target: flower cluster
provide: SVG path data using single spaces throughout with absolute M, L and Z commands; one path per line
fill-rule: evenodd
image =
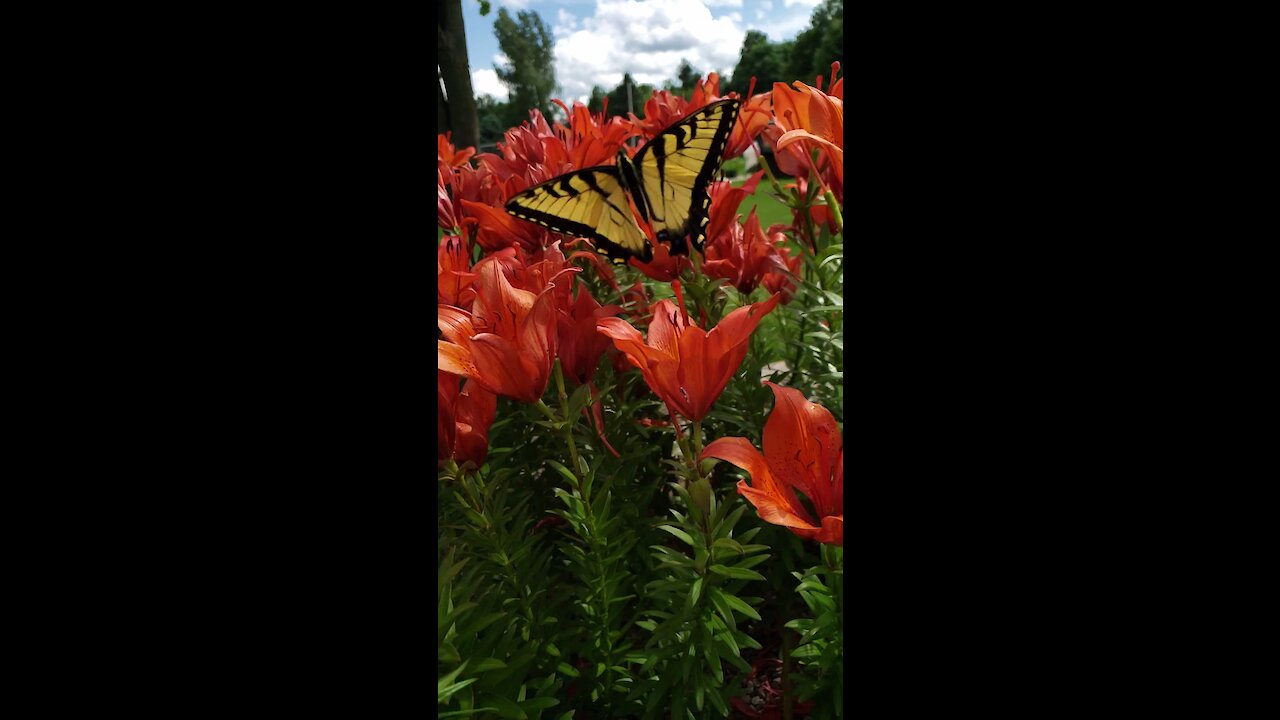
M 549 412 L 542 400 L 554 375 L 558 385 L 588 386 L 591 420 L 609 452 L 618 454 L 605 436 L 606 405 L 594 382 L 605 357 L 618 375 L 636 372 L 669 411 L 669 422 L 679 438 L 681 420 L 699 427 L 744 363 L 753 334 L 772 311 L 795 298 L 813 242 L 793 243 L 804 224 L 842 232 L 838 209 L 827 204 L 843 202 L 843 79 L 836 79 L 836 65 L 827 91 L 798 82 L 755 95 L 754 80 L 740 107 L 724 153 L 729 160 L 761 141 L 772 150 L 780 169 L 794 177 L 795 198 L 812 197 L 817 186 L 828 203 L 795 203 L 796 223 L 765 226 L 754 207 L 744 219 L 739 207 L 760 188 L 765 169 L 737 188 L 725 181 L 712 182 L 703 257 L 676 256 L 655 240 L 650 263 L 635 260 L 616 272 L 580 240 L 516 218 L 503 209 L 508 199 L 534 185 L 577 169 L 610 164 L 620 150 L 633 154 L 630 137 L 646 141 L 689 114 L 722 97 L 717 74 L 697 83 L 689 98 L 659 90 L 644 103 L 644 118 L 595 116 L 583 104 L 563 105 L 566 121 L 550 123 L 535 109 L 527 123 L 507 131 L 493 154 L 454 147 L 449 136 L 438 136 L 438 224 L 443 233 L 438 248 L 438 459 L 479 466 L 485 463 L 499 396 Z M 842 440 L 831 412 L 806 400 L 801 391 L 769 383 L 777 402 L 764 427 L 763 455 L 742 438 L 722 437 L 709 444 L 699 456 L 725 460 L 749 472 L 752 483 L 739 482 L 738 491 L 758 509 L 761 518 L 823 543 L 842 545 Z M 722 317 L 704 291 L 697 297 L 698 319 L 690 318 L 681 283 L 703 283 L 704 277 L 736 289 L 742 302 Z M 644 278 L 669 287 L 676 297 L 656 300 Z M 761 302 L 746 300 L 759 287 L 768 294 Z M 795 493 L 802 492 L 813 509 L 805 507 Z

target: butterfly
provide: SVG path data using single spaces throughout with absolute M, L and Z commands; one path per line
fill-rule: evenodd
M 634 257 L 648 263 L 652 258 L 651 247 L 628 205 L 628 197 L 643 220 L 652 226 L 657 240 L 670 243 L 671 255 L 687 253 L 685 238 L 692 235 L 694 247 L 703 249 L 710 200 L 706 189 L 719 167 L 739 110 L 739 100 L 725 99 L 703 106 L 654 136 L 629 159 L 624 148 L 620 148 L 614 165 L 590 167 L 558 176 L 513 196 L 505 205 L 507 212 L 519 218 L 542 225 L 554 231 L 591 239 L 598 250 L 619 265 Z

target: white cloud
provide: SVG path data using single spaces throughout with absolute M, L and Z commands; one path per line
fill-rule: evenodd
M 801 5 L 807 7 L 816 7 L 821 0 L 784 0 L 784 6 L 789 7 L 796 5 Z
M 481 69 L 472 71 L 471 76 L 474 96 L 478 97 L 486 94 L 490 95 L 501 101 L 506 101 L 509 97 L 507 88 L 499 80 L 494 69 Z
M 554 37 L 559 38 L 568 35 L 578 28 L 578 20 L 576 16 L 563 8 L 557 9 L 557 16 L 552 31 Z
M 809 13 L 797 13 L 776 18 L 761 28 L 767 35 L 771 42 L 779 42 L 785 39 L 793 38 L 795 35 L 809 26 L 811 17 Z
M 740 24 L 742 23 L 742 17 L 741 13 L 737 12 L 731 12 L 724 16 L 734 21 L 735 23 Z
M 586 101 L 594 84 L 610 91 L 619 84 L 624 73 L 629 72 L 637 82 L 657 85 L 674 77 L 682 58 L 703 74 L 715 70 L 728 74 L 737 62 L 744 34 L 740 16 L 713 17 L 708 7 L 713 2 L 690 2 L 686 0 L 652 0 L 642 3 L 631 0 L 598 0 L 593 16 L 582 18 L 578 28 L 557 37 L 555 47 L 556 76 L 564 99 Z M 720 0 L 722 5 L 740 6 L 741 2 Z
M 759 7 L 761 10 L 768 11 L 773 9 L 773 0 L 760 0 Z
M 527 9 L 530 3 L 530 0 L 499 0 L 500 4 L 515 9 Z
M 743 0 L 702 0 L 703 4 L 709 7 L 743 7 Z

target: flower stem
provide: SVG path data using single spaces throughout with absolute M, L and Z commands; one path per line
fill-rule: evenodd
M 565 424 L 562 432 L 567 443 L 574 475 L 580 477 L 581 470 L 575 442 L 573 436 L 573 427 L 576 422 L 576 418 L 569 418 L 569 412 L 568 397 L 566 393 L 560 359 L 556 358 L 554 362 L 553 371 L 560 404 L 561 413 L 564 419 Z
M 842 213 L 833 193 L 829 188 L 825 188 L 825 192 L 824 196 L 833 220 L 834 219 L 838 232 L 843 233 L 843 222 Z

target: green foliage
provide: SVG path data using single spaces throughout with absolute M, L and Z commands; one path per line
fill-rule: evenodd
M 808 27 L 792 41 L 770 43 L 765 33 L 755 30 L 748 31 L 742 45 L 739 60 L 725 89 L 746 94 L 752 76 L 756 78 L 756 93 L 771 91 L 773 83 L 780 82 L 788 85 L 797 80 L 812 85 L 818 75 L 829 77 L 833 60 L 843 63 L 843 0 L 824 0 L 812 13 Z
M 814 84 L 818 75 L 830 78 L 831 62 L 838 61 L 843 64 L 843 0 L 824 0 L 813 12 L 809 26 L 797 36 L 794 46 L 789 55 L 786 71 L 791 78 L 809 84 Z
M 735 67 L 732 78 L 725 88 L 746 95 L 752 77 L 756 78 L 756 93 L 770 91 L 774 82 L 789 82 L 786 67 L 791 49 L 791 43 L 770 43 L 765 33 L 755 30 L 749 30 L 744 38 L 739 61 Z
M 504 134 L 508 127 L 507 120 L 512 113 L 510 103 L 500 101 L 489 95 L 481 95 L 476 100 L 479 129 L 479 142 L 483 145 L 489 145 L 502 140 Z
M 519 11 L 514 20 L 506 8 L 499 8 L 498 16 L 494 23 L 494 31 L 502 52 L 510 61 L 506 66 L 494 66 L 499 79 L 508 87 L 510 99 L 507 126 L 513 127 L 529 120 L 527 112 L 535 108 L 548 116 L 551 111 L 551 99 L 556 86 L 553 58 L 554 41 L 550 29 L 535 11 Z
M 645 619 L 636 624 L 650 633 L 643 652 L 632 655 L 631 662 L 639 664 L 637 683 L 629 699 L 643 704 L 644 718 L 666 716 L 660 698 L 671 697 L 671 717 L 682 717 L 690 710 L 694 717 L 727 717 L 730 698 L 738 692 L 737 685 L 726 680 L 726 667 L 749 673 L 750 665 L 742 659 L 742 648 L 762 649 L 758 642 L 739 628 L 739 617 L 761 619 L 754 607 L 762 598 L 741 596 L 748 584 L 765 578 L 752 568 L 769 560 L 768 546 L 748 543 L 758 530 L 734 533 L 747 508 L 737 495 L 719 503 L 712 493 L 705 513 L 682 484 L 671 483 L 674 522 L 664 521 L 656 526 L 670 536 L 664 543 L 649 545 L 658 568 L 657 577 L 645 585 Z
M 440 486 L 441 518 L 457 518 L 442 525 L 438 574 L 438 659 L 439 671 L 438 702 L 442 711 L 474 712 L 489 708 L 503 717 L 541 718 L 542 711 L 559 703 L 557 696 L 564 682 L 556 670 L 551 651 L 558 633 L 555 617 L 539 617 L 534 610 L 548 592 L 546 577 L 551 558 L 551 545 L 528 531 L 532 523 L 528 510 L 528 498 L 515 500 L 506 485 L 511 473 L 496 473 L 488 478 L 472 473 L 447 474 Z
M 800 700 L 817 700 L 814 716 L 818 718 L 841 717 L 843 684 L 843 609 L 842 605 L 843 589 L 842 549 L 823 547 L 824 564 L 802 573 L 797 572 L 792 575 L 800 581 L 797 592 L 807 607 L 810 617 L 793 620 L 787 623 L 786 627 L 801 633 L 800 641 L 792 654 L 805 671 L 797 676 L 797 687 Z
M 628 113 L 628 91 L 631 99 L 631 112 L 638 117 L 644 117 L 643 105 L 653 95 L 654 87 L 648 84 L 637 84 L 629 73 L 625 73 L 622 82 L 611 91 L 606 94 L 602 88 L 594 87 L 590 96 L 588 106 L 589 110 L 594 113 L 600 112 L 605 98 L 608 100 L 607 117 L 619 116 L 626 117 Z

